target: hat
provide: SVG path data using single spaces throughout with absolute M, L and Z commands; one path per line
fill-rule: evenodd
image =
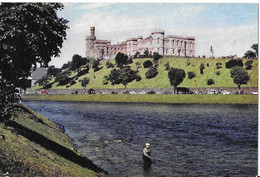
M 148 143 L 144 144 L 147 146 L 150 146 L 150 144 Z

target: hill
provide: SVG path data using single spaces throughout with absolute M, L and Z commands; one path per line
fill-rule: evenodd
M 83 177 L 105 176 L 101 169 L 100 169 L 87 159 L 81 155 L 81 153 L 75 149 L 71 139 L 67 136 L 57 124 L 24 106 L 19 106 L 15 117 L 6 124 L 0 123 L 0 176 L 8 172 L 10 176 L 66 176 Z
M 159 60 L 158 74 L 155 78 L 149 79 L 145 79 L 145 74 L 149 69 L 143 67 L 143 62 L 147 60 L 153 60 L 149 58 L 145 58 L 143 59 L 133 59 L 133 63 L 129 65 L 135 70 L 137 69 L 136 63 L 139 62 L 141 67 L 138 74 L 143 78 L 139 81 L 134 81 L 128 84 L 126 88 L 171 88 L 168 77 L 168 71 L 165 70 L 165 64 L 169 62 L 170 67 L 174 67 L 184 69 L 187 75 L 187 71 L 191 71 L 197 74 L 195 78 L 190 79 L 186 76 L 183 82 L 178 87 L 196 88 L 219 87 L 237 87 L 230 76 L 230 69 L 225 68 L 225 63 L 230 59 L 215 59 L 193 58 L 163 58 Z M 82 89 L 79 81 L 84 77 L 89 77 L 90 81 L 86 88 L 124 88 L 124 86 L 122 85 L 113 86 L 109 83 L 108 85 L 103 85 L 103 80 L 104 76 L 109 74 L 112 68 L 106 68 L 106 60 L 100 61 L 102 69 L 98 71 L 94 72 L 92 67 L 87 74 L 75 78 L 78 72 L 73 71 L 70 78 L 75 80 L 77 82 L 69 87 L 66 86 L 70 84 L 59 86 L 58 82 L 54 82 L 55 78 L 48 82 L 51 83 L 52 89 Z M 251 70 L 247 70 L 251 78 L 250 87 L 258 87 L 258 60 L 253 60 L 253 66 Z M 205 65 L 204 74 L 200 74 L 200 66 L 202 62 Z M 216 83 L 208 87 L 207 82 L 208 78 L 209 79 L 213 79 Z M 216 63 L 222 63 L 222 68 L 216 70 Z M 33 89 L 40 89 L 41 87 L 37 85 Z M 248 59 L 244 59 L 243 61 L 244 65 Z M 249 87 L 249 85 L 242 85 L 242 87 Z M 115 63 L 115 60 L 109 60 L 110 62 Z M 219 70 L 220 75 L 215 74 Z M 84 66 L 81 67 L 84 69 Z

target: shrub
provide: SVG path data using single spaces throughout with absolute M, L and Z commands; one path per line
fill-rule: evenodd
M 146 68 L 150 68 L 152 65 L 153 67 L 153 65 L 152 61 L 148 60 L 147 60 L 143 63 L 143 67 Z
M 243 66 L 243 62 L 242 59 L 232 59 L 227 62 L 226 63 L 226 68 L 231 68 L 235 66 L 239 66 L 242 67 Z
M 169 62 L 168 62 L 163 66 L 165 66 L 165 70 L 169 70 L 170 68 Z
M 221 62 L 217 62 L 216 65 L 216 69 L 218 69 L 222 68 L 222 63 Z
M 253 66 L 252 67 L 253 61 L 254 60 L 249 60 L 245 62 L 246 69 L 245 67 L 246 70 L 251 70 Z
M 207 85 L 213 85 L 215 83 L 213 79 L 208 79 L 207 81 Z
M 69 82 L 70 86 L 71 86 L 77 83 L 75 82 L 77 81 L 72 80 Z
M 85 77 L 81 80 L 81 86 L 85 89 L 89 82 L 90 81 L 89 78 Z
M 157 76 L 158 72 L 156 67 L 150 67 L 149 69 L 145 74 L 146 78 L 149 79 L 153 78 Z
M 194 72 L 190 72 L 190 71 L 186 74 L 188 74 L 188 78 L 191 79 L 197 76 L 196 75 Z
M 136 75 L 135 78 L 137 82 L 141 80 L 142 79 L 140 75 Z
M 217 71 L 216 74 L 218 77 L 220 75 L 220 71 Z
M 113 68 L 115 66 L 109 61 L 106 62 L 106 67 L 109 68 Z
M 203 63 L 201 63 L 200 68 L 200 74 L 204 74 L 203 73 L 204 68 L 205 68 Z

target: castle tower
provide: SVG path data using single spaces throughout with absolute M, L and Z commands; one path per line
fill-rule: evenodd
M 90 27 L 90 36 L 86 36 L 86 57 L 89 58 L 94 56 L 91 54 L 91 49 L 93 49 L 94 45 L 95 44 L 93 44 L 96 39 L 95 32 L 95 27 Z
M 91 37 L 95 37 L 95 27 L 90 27 L 90 29 Z
M 152 39 L 153 39 L 152 42 L 153 52 L 156 52 L 160 54 L 160 55 L 164 55 L 164 31 L 155 31 L 151 33 Z

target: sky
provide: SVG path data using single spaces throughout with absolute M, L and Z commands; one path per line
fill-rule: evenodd
M 216 57 L 232 55 L 236 54 L 241 58 L 247 50 L 250 50 L 252 44 L 258 43 L 258 4 L 254 3 L 163 3 L 64 3 L 64 8 L 62 11 L 58 12 L 58 16 L 69 20 L 68 26 L 70 27 L 67 31 L 67 38 L 62 47 L 60 57 L 52 59 L 49 65 L 54 65 L 59 68 L 68 61 L 71 61 L 74 54 L 85 56 L 86 49 L 85 42 L 85 37 L 90 35 L 90 26 L 95 26 L 95 32 L 97 39 L 110 40 L 112 44 L 120 43 L 128 38 L 140 36 L 146 37 L 150 35 L 153 30 L 164 30 L 165 35 L 171 35 L 190 36 L 195 37 L 195 56 L 210 55 L 210 46 L 212 46 Z

